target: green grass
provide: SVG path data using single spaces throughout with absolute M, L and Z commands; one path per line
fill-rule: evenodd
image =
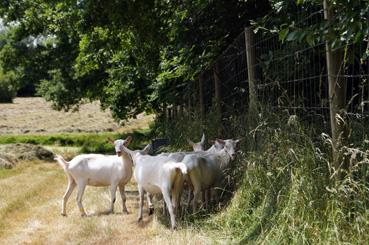
M 297 121 L 289 125 L 288 118 L 264 114 L 263 122 L 259 126 L 256 133 L 257 145 L 251 135 L 247 124 L 241 124 L 237 118 L 229 125 L 226 134 L 217 136 L 221 138 L 236 137 L 246 137 L 245 141 L 241 147 L 242 152 L 228 173 L 232 181 L 226 190 L 234 193 L 222 208 L 209 211 L 203 211 L 196 215 L 187 215 L 181 223 L 183 227 L 195 228 L 202 231 L 207 230 L 215 243 L 246 244 L 367 244 L 369 236 L 369 170 L 367 166 L 369 153 L 361 142 L 353 142 L 354 148 L 347 148 L 344 153 L 351 158 L 351 168 L 343 180 L 333 176 L 334 170 L 331 164 L 331 154 L 328 141 L 317 136 L 320 129 L 316 129 Z M 200 123 L 193 120 L 176 120 L 177 124 L 184 121 L 186 125 L 165 125 L 162 120 L 158 126 L 164 135 L 179 135 L 178 149 L 186 147 L 185 138 L 195 137 L 194 130 L 185 134 L 183 128 L 195 128 Z M 360 137 L 351 141 L 359 141 L 366 137 Z M 210 130 L 206 127 L 205 132 Z
M 147 129 L 143 130 L 137 130 L 133 132 L 120 134 L 107 132 L 101 133 L 76 133 L 62 134 L 40 135 L 4 135 L 0 136 L 0 144 L 23 143 L 36 144 L 40 145 L 53 146 L 57 146 L 80 147 L 80 152 L 89 153 L 99 153 L 114 152 L 114 148 L 107 140 L 108 136 L 114 139 L 122 138 L 126 138 L 129 134 L 133 137 L 133 141 L 131 144 L 131 148 L 136 149 L 142 147 L 142 144 L 149 142 L 150 138 L 149 139 L 150 131 Z

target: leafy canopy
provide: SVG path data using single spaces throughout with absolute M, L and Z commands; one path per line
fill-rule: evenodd
M 6 36 L 6 44 L 1 47 L 1 61 L 5 71 L 17 71 L 18 78 L 30 81 L 37 86 L 38 93 L 54 103 L 57 109 L 68 109 L 84 100 L 101 100 L 103 108 L 110 108 L 116 118 L 123 119 L 146 110 L 159 110 L 167 104 L 178 103 L 180 99 L 176 96 L 186 83 L 193 79 L 199 71 L 209 64 L 214 57 L 241 32 L 250 19 L 254 19 L 264 15 L 269 9 L 269 2 L 264 0 L 260 1 L 223 0 L 219 1 L 190 0 L 178 1 L 140 0 L 136 1 L 120 0 L 81 1 L 12 0 L 0 2 L 0 14 L 6 26 L 11 27 L 13 31 Z

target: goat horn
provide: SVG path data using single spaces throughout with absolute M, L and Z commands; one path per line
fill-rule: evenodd
M 193 145 L 195 143 L 189 139 L 187 139 L 187 142 L 191 145 Z

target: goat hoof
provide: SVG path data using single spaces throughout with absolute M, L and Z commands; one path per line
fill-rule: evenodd
M 81 216 L 82 217 L 87 217 L 86 213 L 82 213 Z
M 62 216 L 66 217 L 68 215 L 65 213 L 61 213 L 61 217 Z
M 127 210 L 123 210 L 123 213 L 125 214 L 129 214 L 131 213 Z
M 137 223 L 140 223 L 142 221 L 142 217 L 141 217 L 137 219 Z
M 154 209 L 155 208 L 151 207 L 149 209 L 149 215 L 152 215 L 154 213 Z

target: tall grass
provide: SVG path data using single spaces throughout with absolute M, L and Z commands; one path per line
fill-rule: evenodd
M 242 146 L 238 159 L 227 174 L 231 180 L 226 187 L 227 192 L 232 192 L 230 201 L 216 214 L 212 213 L 197 215 L 186 219 L 185 225 L 216 231 L 214 239 L 218 241 L 222 238 L 230 242 L 257 244 L 261 243 L 274 244 L 337 244 L 344 243 L 365 244 L 369 239 L 369 187 L 368 156 L 369 152 L 358 146 L 366 144 L 355 142 L 358 147 L 353 148 L 345 147 L 345 153 L 350 159 L 350 169 L 342 180 L 336 177 L 336 170 L 331 164 L 331 154 L 329 144 L 329 137 L 320 134 L 322 128 L 315 128 L 311 125 L 303 125 L 296 116 L 286 117 L 264 112 L 256 131 L 248 127 L 247 119 L 241 117 L 228 119 L 227 130 L 217 136 L 222 138 L 246 136 L 246 141 Z M 186 137 L 200 137 L 201 125 L 198 120 L 185 118 L 169 123 L 167 127 L 165 121 L 161 121 L 156 129 L 166 129 L 161 133 L 171 137 L 175 135 L 179 136 L 176 141 L 177 148 L 184 148 Z M 210 125 L 203 130 L 213 137 L 217 131 L 209 121 L 203 125 Z

